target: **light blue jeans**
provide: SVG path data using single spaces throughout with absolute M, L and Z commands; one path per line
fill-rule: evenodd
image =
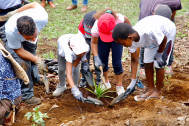
M 72 4 L 74 5 L 77 5 L 78 0 L 72 0 Z M 83 0 L 83 5 L 88 5 L 88 0 Z

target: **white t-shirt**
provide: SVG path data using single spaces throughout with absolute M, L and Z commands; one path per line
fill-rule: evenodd
M 48 21 L 48 15 L 44 8 L 42 6 L 38 5 L 35 6 L 37 7 L 29 9 L 22 12 L 16 14 L 10 17 L 8 21 L 6 22 L 5 27 L 5 31 L 8 44 L 9 48 L 13 49 L 17 49 L 21 48 L 21 42 L 26 41 L 23 36 L 18 33 L 17 24 L 17 19 L 22 16 L 28 16 L 32 18 L 36 24 L 38 34 L 44 27 L 45 27 Z
M 74 34 L 64 34 L 66 35 L 62 35 L 58 40 L 58 51 L 60 56 L 65 57 L 66 61 L 71 63 L 78 58 L 77 57 L 75 54 L 70 48 L 68 44 L 69 41 L 72 36 L 74 36 Z M 87 52 L 82 58 L 81 61 L 83 61 L 87 60 L 86 56 Z
M 98 20 L 96 20 L 91 30 L 91 32 L 92 36 L 97 37 L 99 37 L 99 32 L 98 27 L 97 23 L 98 25 Z M 117 13 L 118 20 L 117 18 L 116 23 L 116 24 L 123 23 L 124 23 L 124 15 Z
M 138 47 L 149 48 L 154 48 L 159 47 L 159 46 L 162 42 L 165 36 L 167 37 L 167 41 L 172 40 L 173 44 L 176 32 L 176 28 L 174 23 L 168 19 L 164 17 L 157 15 L 153 15 L 144 18 L 137 23 L 133 28 L 139 34 L 140 38 L 141 39 L 137 42 L 133 41 L 132 45 L 133 46 L 129 47 L 131 53 L 134 53 Z

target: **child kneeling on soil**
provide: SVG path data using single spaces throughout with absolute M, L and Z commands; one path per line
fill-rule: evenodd
M 118 43 L 122 45 L 122 46 L 129 47 L 131 54 L 131 71 L 132 69 L 131 75 L 134 80 L 136 77 L 138 62 L 138 54 L 139 50 L 136 48 L 143 47 L 144 47 L 144 54 L 145 72 L 148 85 L 148 91 L 144 94 L 135 96 L 134 98 L 136 101 L 140 101 L 151 98 L 161 98 L 161 90 L 164 78 L 164 68 L 167 64 L 169 60 L 171 52 L 173 49 L 174 40 L 176 32 L 176 28 L 174 23 L 170 20 L 169 19 L 162 16 L 156 15 L 152 15 L 154 16 L 149 16 L 141 20 L 133 27 L 127 24 L 123 23 L 116 25 L 113 32 L 113 39 Z M 154 70 L 153 65 L 155 66 L 156 70 L 156 85 L 154 85 Z M 133 85 L 128 85 L 131 86 L 135 86 Z
M 84 102 L 83 96 L 82 94 L 77 87 L 77 86 L 79 79 L 79 65 L 78 65 L 80 61 L 85 61 L 85 63 L 80 67 L 84 67 L 81 69 L 88 71 L 89 67 L 89 66 L 88 62 L 86 58 L 86 54 L 89 50 L 89 46 L 86 42 L 84 38 L 81 34 L 65 34 L 67 35 L 62 35 L 58 40 L 58 65 L 59 69 L 58 70 L 59 74 L 59 78 L 60 84 L 57 85 L 56 89 L 53 93 L 53 96 L 59 96 L 67 89 L 66 87 L 65 78 L 67 74 L 67 80 L 71 88 L 72 93 L 76 99 L 81 101 Z M 66 70 L 66 74 L 65 76 L 65 72 Z M 73 75 L 73 79 L 72 77 Z
M 18 64 L 12 57 L 8 51 L 6 50 L 5 49 L 1 43 L 0 44 L 0 125 L 12 125 L 13 122 L 14 124 L 14 117 L 13 115 L 15 111 L 13 108 L 15 107 L 16 111 L 17 110 L 21 101 L 21 87 L 20 82 L 18 78 L 20 78 L 16 75 L 19 74 L 25 78 L 24 80 L 25 84 L 29 83 L 29 80 L 26 74 L 22 68 L 22 67 L 18 65 Z

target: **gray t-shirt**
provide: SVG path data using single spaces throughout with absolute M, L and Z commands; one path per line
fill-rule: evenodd
M 181 5 L 181 1 L 179 0 L 141 0 L 139 7 L 140 7 L 140 13 L 139 20 L 140 20 L 145 17 L 148 16 L 152 15 L 152 13 L 153 13 L 156 6 L 156 5 L 165 4 L 163 5 L 168 5 L 171 9 L 172 11 L 179 10 L 182 8 Z
M 8 44 L 9 48 L 14 49 L 18 49 L 22 47 L 22 44 L 20 44 L 24 41 L 26 41 L 23 36 L 18 33 L 18 30 L 16 25 L 17 23 L 17 19 L 22 16 L 28 16 L 32 18 L 36 24 L 38 34 L 44 27 L 45 27 L 48 21 L 48 15 L 44 8 L 42 6 L 38 5 L 35 6 L 37 7 L 29 9 L 22 12 L 16 14 L 9 18 L 10 19 L 6 22 L 5 27 L 5 31 Z

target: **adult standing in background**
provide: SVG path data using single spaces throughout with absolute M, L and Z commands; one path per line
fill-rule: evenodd
M 177 10 L 178 10 L 182 9 L 181 2 L 180 0 L 141 0 L 139 7 L 140 7 L 140 11 L 139 20 L 140 20 L 147 16 L 153 15 L 158 5 L 165 5 L 169 6 L 172 11 L 171 21 L 172 20 L 174 22 L 175 15 Z M 140 51 L 140 55 L 139 62 L 140 66 L 139 75 L 144 76 L 145 76 L 144 68 L 144 64 L 143 60 L 144 56 L 144 48 L 141 48 Z M 173 72 L 172 73 L 172 68 L 171 66 L 173 62 L 173 52 L 171 52 L 171 58 L 170 56 L 169 62 L 167 66 L 167 69 L 165 69 L 165 73 L 168 74 L 172 74 Z
M 65 9 L 68 10 L 73 10 L 73 9 L 77 8 L 77 6 L 78 0 L 72 0 L 72 5 L 69 6 Z M 88 0 L 83 0 L 82 4 L 83 2 L 83 7 L 81 8 L 81 12 L 86 12 L 88 7 Z

